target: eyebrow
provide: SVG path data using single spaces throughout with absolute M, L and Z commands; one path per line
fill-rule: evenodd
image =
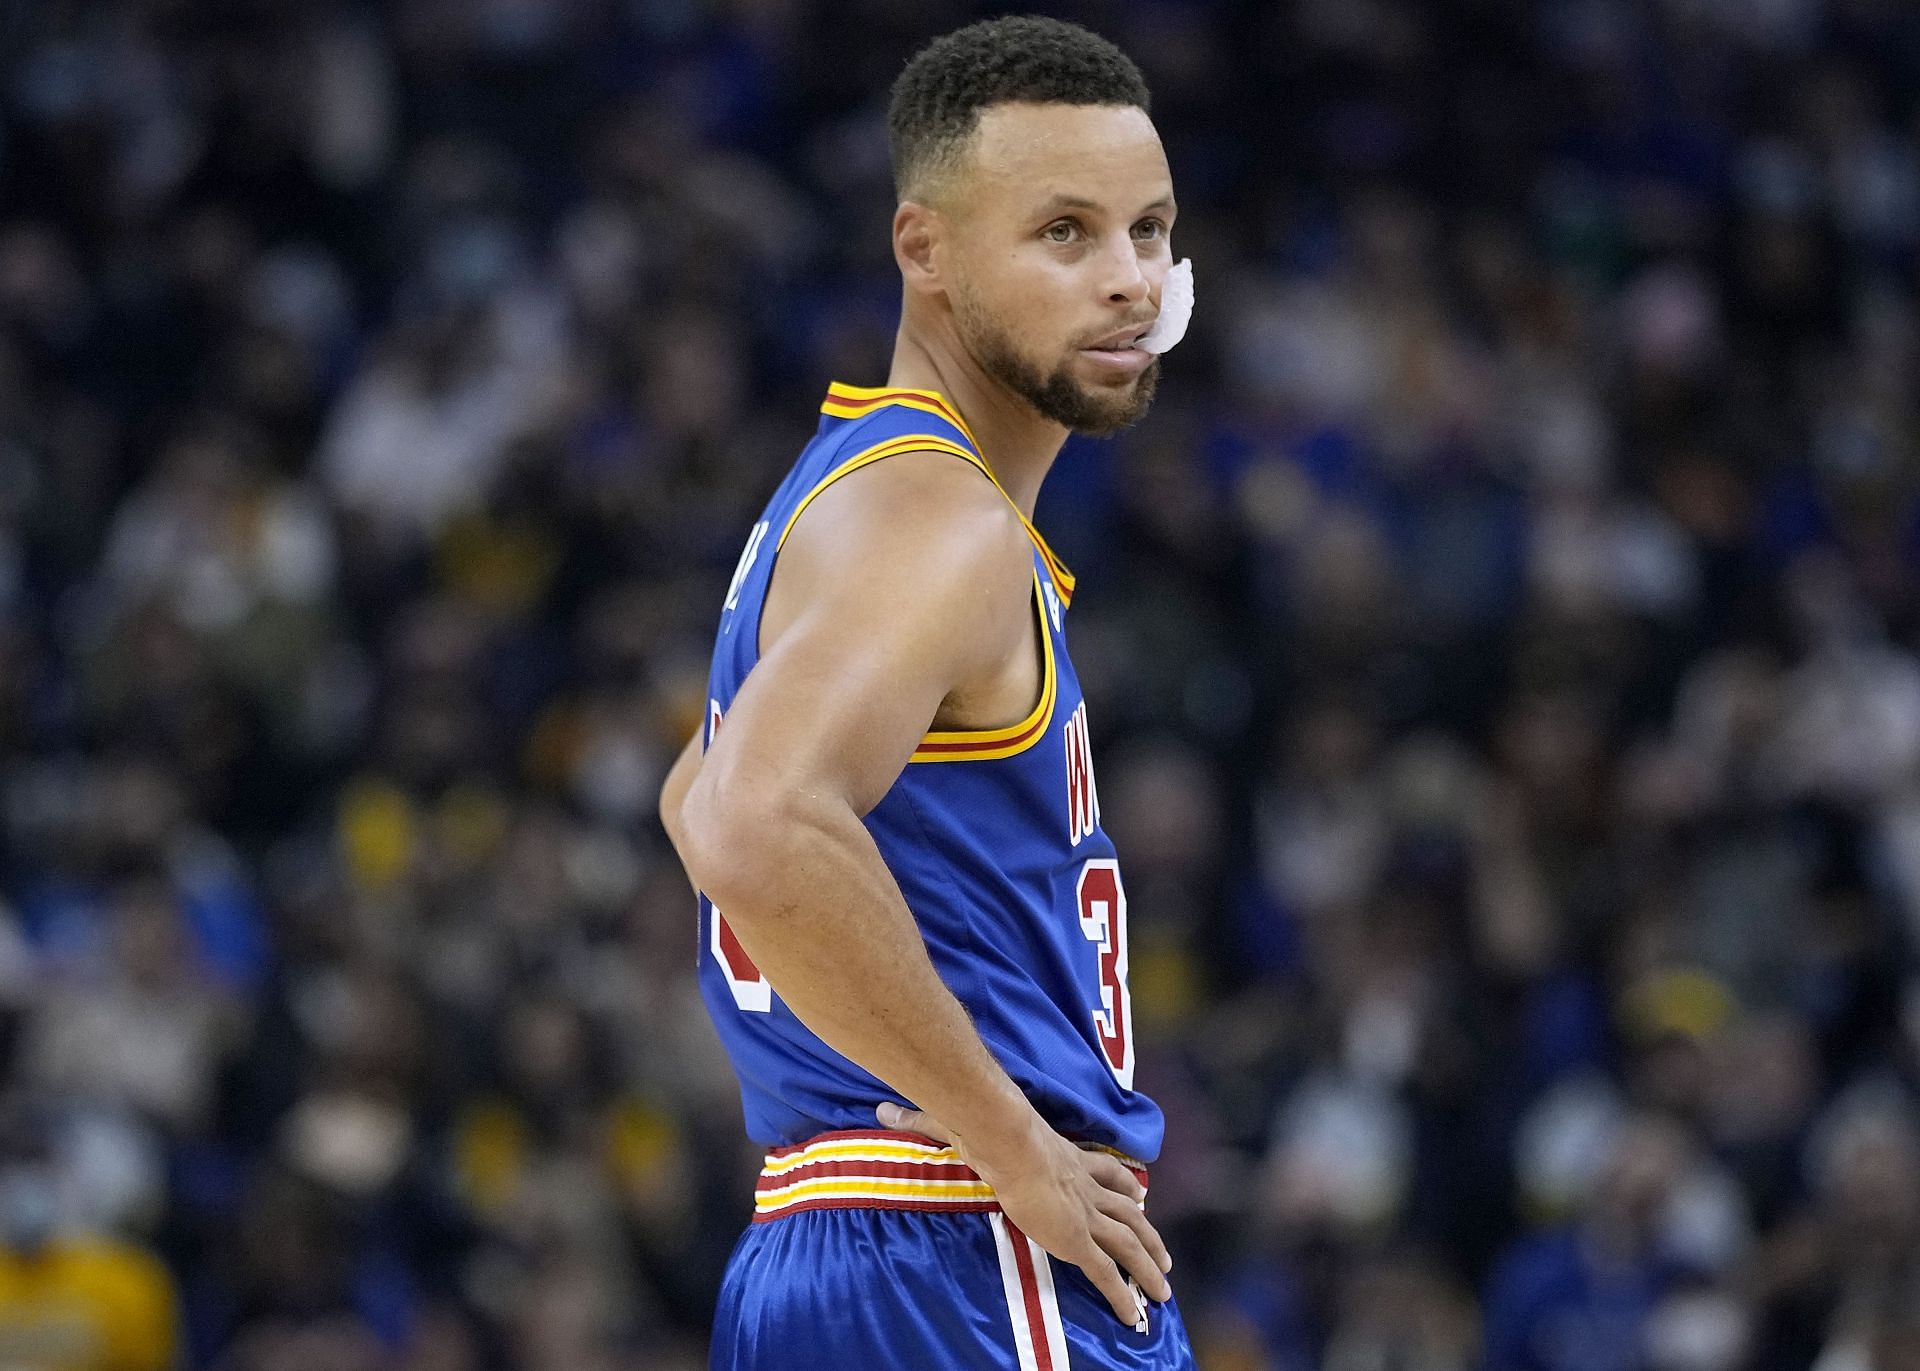
M 1104 207 L 1098 202 L 1079 197 L 1056 192 L 1042 207 L 1042 212 L 1050 212 L 1061 209 L 1099 210 Z M 1144 206 L 1140 212 L 1169 211 L 1176 208 L 1173 196 L 1169 193 Z

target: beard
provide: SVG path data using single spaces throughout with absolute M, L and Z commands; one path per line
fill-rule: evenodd
M 1148 412 L 1155 394 L 1160 367 L 1158 356 L 1128 383 L 1110 388 L 1090 388 L 1075 380 L 1064 361 L 1047 374 L 1019 354 L 1010 335 L 986 318 L 970 299 L 963 301 L 957 313 L 964 341 L 983 370 L 1029 404 L 1039 415 L 1076 433 L 1094 437 L 1108 437 L 1138 422 Z

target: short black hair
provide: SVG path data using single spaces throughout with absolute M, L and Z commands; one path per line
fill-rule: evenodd
M 1149 111 L 1149 91 L 1136 65 L 1112 42 L 1076 24 L 1039 16 L 1012 16 L 974 23 L 934 40 L 912 58 L 893 85 L 888 116 L 888 132 L 896 190 L 904 199 L 928 169 L 953 156 L 973 133 L 981 110 L 1003 102 L 1020 102 L 1134 106 Z

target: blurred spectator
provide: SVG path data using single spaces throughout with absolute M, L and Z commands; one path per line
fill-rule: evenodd
M 1642 1115 L 1621 1121 L 1602 1145 L 1605 1157 L 1576 1225 L 1519 1241 L 1496 1266 L 1487 1295 L 1487 1365 L 1491 1368 L 1568 1368 L 1654 1366 L 1735 1368 L 1746 1353 L 1748 1333 L 1737 1300 L 1721 1287 L 1742 1250 L 1726 1241 L 1729 1195 L 1693 1155 L 1686 1134 L 1667 1120 Z
M 62 1219 L 59 1188 L 45 1139 L 30 1137 L 34 1126 L 16 1118 L 0 1168 L 0 1357 L 6 1364 L 60 1371 L 168 1371 L 180 1352 L 175 1284 L 160 1261 L 140 1246 L 108 1236 L 67 1232 Z
M 1920 1131 L 1910 1101 L 1865 1085 L 1836 1101 L 1811 1138 L 1808 1162 L 1815 1190 L 1815 1206 L 1781 1228 L 1762 1256 L 1756 1275 L 1763 1316 L 1761 1366 L 1782 1368 L 1811 1360 L 1837 1367 L 1900 1365 L 1900 1347 L 1911 1345 L 1913 1311 L 1920 1306 Z

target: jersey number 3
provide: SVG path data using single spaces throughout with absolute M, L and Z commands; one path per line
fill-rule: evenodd
M 1128 982 L 1127 906 L 1117 861 L 1110 858 L 1090 858 L 1078 877 L 1076 893 L 1081 931 L 1097 950 L 1100 1005 L 1091 1012 L 1105 1059 L 1123 1089 L 1132 1090 L 1135 1061 Z

